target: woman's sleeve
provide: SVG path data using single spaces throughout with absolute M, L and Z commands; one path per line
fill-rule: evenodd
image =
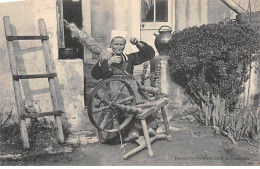
M 154 58 L 155 54 L 155 52 L 153 48 L 151 46 L 144 42 L 140 41 L 143 45 L 140 47 L 138 47 L 139 51 L 140 52 L 133 53 L 129 55 L 132 57 L 132 61 L 134 65 L 139 65 Z
M 99 60 L 98 62 L 93 68 L 91 72 L 91 76 L 95 79 L 97 80 L 101 79 L 105 79 L 107 77 L 112 75 L 113 74 L 112 71 L 109 70 L 109 68 L 107 60 L 103 61 L 102 64 Z

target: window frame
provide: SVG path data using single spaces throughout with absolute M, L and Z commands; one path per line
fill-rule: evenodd
M 154 15 L 153 22 L 142 22 L 141 20 L 140 29 L 143 30 L 151 30 L 158 29 L 160 26 L 165 25 L 172 25 L 172 0 L 168 0 L 168 21 L 166 22 L 156 22 L 156 5 L 154 5 L 154 12 L 155 10 Z M 140 18 L 143 16 L 141 16 L 142 14 L 142 10 L 140 13 Z M 152 0 L 154 1 L 154 4 L 156 4 L 156 0 Z M 142 0 L 139 2 L 142 3 Z M 141 7 L 141 4 L 140 5 Z

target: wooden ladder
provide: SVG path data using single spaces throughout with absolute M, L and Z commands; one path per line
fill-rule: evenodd
M 39 19 L 38 22 L 40 32 L 40 36 L 14 36 L 11 30 L 10 21 L 9 16 L 5 16 L 3 19 L 6 37 L 7 44 L 10 63 L 12 75 L 14 89 L 18 115 L 19 125 L 20 130 L 24 148 L 29 148 L 29 141 L 26 123 L 25 118 L 34 118 L 46 116 L 54 116 L 57 129 L 57 132 L 60 143 L 64 143 L 64 137 L 61 120 L 61 116 L 63 111 L 59 110 L 55 88 L 55 78 L 57 78 L 57 73 L 55 73 L 52 67 L 52 62 L 50 58 L 49 41 L 49 37 L 47 33 L 46 27 L 43 19 Z M 22 101 L 22 97 L 20 85 L 19 80 L 22 79 L 33 79 L 36 78 L 48 78 L 49 87 L 51 96 L 53 111 L 49 112 L 34 113 L 32 114 L 26 113 Z M 14 40 L 41 40 L 43 49 L 43 53 L 46 67 L 47 74 L 41 74 L 21 75 L 18 73 L 17 66 L 17 62 L 14 47 Z

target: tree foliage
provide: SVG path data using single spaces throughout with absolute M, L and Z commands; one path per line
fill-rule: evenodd
M 173 34 L 173 39 L 170 43 L 169 56 L 170 73 L 173 81 L 175 82 L 185 89 L 194 99 L 194 101 L 199 102 L 203 101 L 199 93 L 207 96 L 220 94 L 221 98 L 226 99 L 226 105 L 229 109 L 233 109 L 238 99 L 239 95 L 243 92 L 245 83 L 249 77 L 249 71 L 251 62 L 255 60 L 259 55 L 259 36 L 254 29 L 247 25 L 241 25 L 234 21 L 224 21 L 216 24 L 211 24 L 188 28 Z

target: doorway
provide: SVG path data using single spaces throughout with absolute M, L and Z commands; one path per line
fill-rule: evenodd
M 174 1 L 170 0 L 141 0 L 141 13 L 140 34 L 140 38 L 143 42 L 144 41 L 153 46 L 156 51 L 156 49 L 154 43 L 155 37 L 153 34 L 158 32 L 158 30 L 161 26 L 166 25 L 172 27 L 173 22 L 173 18 L 172 13 L 173 13 Z
M 80 30 L 82 27 L 82 7 L 81 0 L 63 0 L 63 19 L 67 20 L 70 23 L 74 23 Z M 83 52 L 83 47 L 79 42 L 79 41 L 74 38 L 71 37 L 71 33 L 70 30 L 64 27 L 64 40 L 65 48 L 72 48 L 77 50 L 77 55 L 74 55 L 73 58 L 65 58 L 68 59 L 73 59 L 78 58 L 83 59 L 83 55 L 84 51 Z M 62 59 L 64 58 L 60 58 L 58 59 Z M 60 55 L 58 56 L 63 56 L 61 55 Z

